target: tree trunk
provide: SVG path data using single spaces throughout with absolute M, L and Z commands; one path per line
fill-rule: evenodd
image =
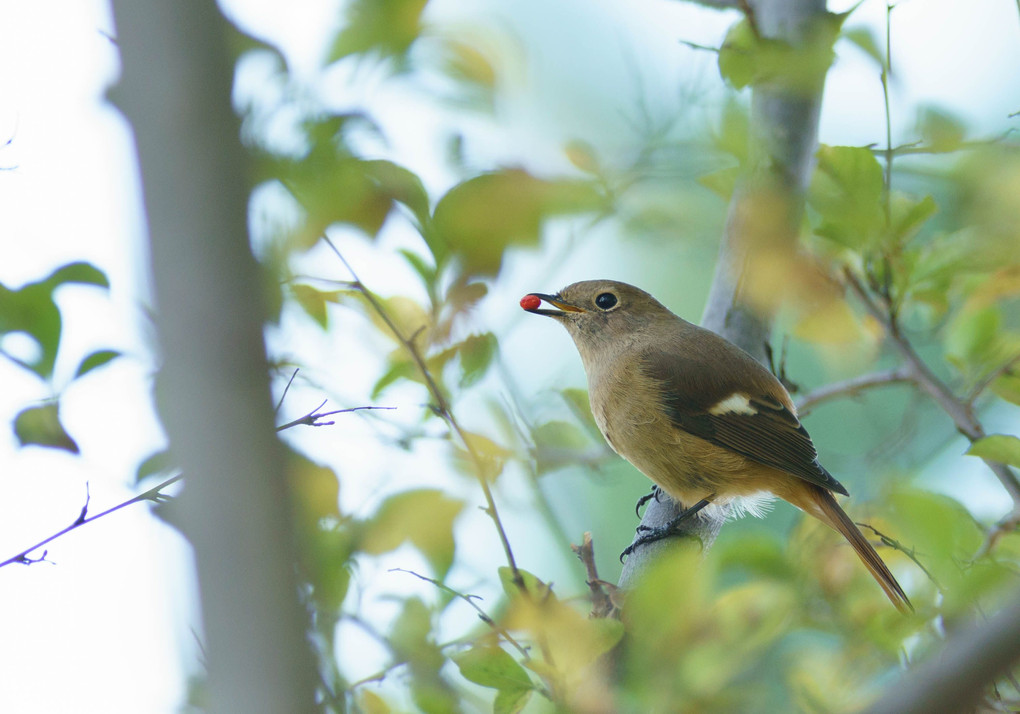
M 163 362 L 157 381 L 157 402 L 174 458 L 186 473 L 186 486 L 172 513 L 194 548 L 202 606 L 210 712 L 314 712 L 314 663 L 306 638 L 307 622 L 299 603 L 288 496 L 281 448 L 275 435 L 264 347 L 261 282 L 247 237 L 247 164 L 239 139 L 239 123 L 230 106 L 233 63 L 226 50 L 227 27 L 214 2 L 148 2 L 114 0 L 124 71 L 114 97 L 133 125 L 143 179 L 157 307 L 156 318 Z

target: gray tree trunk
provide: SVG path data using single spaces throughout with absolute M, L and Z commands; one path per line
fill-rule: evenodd
M 172 513 L 194 548 L 201 597 L 210 712 L 297 713 L 314 711 L 315 668 L 306 637 L 307 619 L 299 604 L 288 496 L 281 448 L 275 434 L 263 339 L 261 282 L 247 236 L 247 164 L 239 139 L 239 124 L 230 105 L 233 63 L 226 50 L 228 28 L 214 2 L 147 2 L 143 0 L 114 0 L 124 75 L 114 97 L 134 128 L 143 179 L 157 307 L 156 317 L 163 362 L 157 381 L 157 402 L 174 457 L 186 473 L 186 486 Z

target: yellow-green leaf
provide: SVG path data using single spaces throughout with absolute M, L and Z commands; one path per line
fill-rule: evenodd
M 1020 468 L 1020 438 L 1012 435 L 993 434 L 973 442 L 966 453 L 972 455 L 1008 464 Z
M 80 453 L 76 443 L 65 430 L 59 419 L 59 408 L 56 401 L 42 406 L 28 408 L 20 412 L 14 420 L 14 430 L 21 446 L 33 445 L 64 450 L 76 454 Z
M 433 489 L 417 489 L 396 494 L 385 501 L 367 526 L 364 536 L 363 549 L 370 554 L 378 554 L 392 550 L 409 540 L 429 562 L 438 578 L 442 578 L 452 564 L 455 550 L 453 534 L 453 523 L 464 507 L 464 503 Z

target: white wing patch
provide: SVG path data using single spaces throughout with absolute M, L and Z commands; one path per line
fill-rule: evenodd
M 758 410 L 750 404 L 750 398 L 743 394 L 739 393 L 735 393 L 727 397 L 708 409 L 708 413 L 715 416 L 721 416 L 727 414 L 735 414 L 754 415 L 758 413 Z

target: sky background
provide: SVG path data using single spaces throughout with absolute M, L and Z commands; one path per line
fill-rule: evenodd
M 45 276 L 58 264 L 87 259 L 108 273 L 111 291 L 73 285 L 58 293 L 66 327 L 57 369 L 59 385 L 67 383 L 82 354 L 112 346 L 126 356 L 72 384 L 62 395 L 64 424 L 83 450 L 77 457 L 34 448 L 19 449 L 10 429 L 0 430 L 0 560 L 74 521 L 89 487 L 93 514 L 134 495 L 136 466 L 164 442 L 150 399 L 152 333 L 144 314 L 148 296 L 143 218 L 129 127 L 103 96 L 119 72 L 115 25 L 107 2 L 81 0 L 0 1 L 0 145 L 0 219 L 0 283 L 12 288 Z M 197 623 L 187 545 L 144 506 L 136 505 L 54 542 L 45 564 L 0 569 L 0 710 L 16 712 L 173 712 L 182 704 L 186 677 L 198 670 Z M 537 170 L 563 170 L 560 146 L 578 136 L 605 146 L 628 125 L 624 110 L 640 92 L 707 114 L 720 85 L 713 55 L 683 47 L 678 40 L 717 46 L 734 17 L 675 1 L 523 0 L 512 3 L 432 0 L 426 18 L 440 32 L 488 33 L 508 63 L 506 91 L 495 122 L 460 117 L 475 163 L 523 162 Z M 974 136 L 996 135 L 1010 126 L 1007 115 L 1020 109 L 1020 17 L 1012 1 L 906 0 L 893 13 L 893 142 L 909 140 L 920 105 L 937 105 L 965 119 Z M 443 164 L 444 146 L 435 138 L 456 113 L 432 101 L 445 86 L 429 77 L 388 81 L 378 68 L 348 64 L 320 73 L 321 56 L 339 20 L 340 2 L 237 0 L 226 4 L 228 14 L 250 32 L 281 46 L 294 73 L 334 107 L 367 106 L 390 137 L 392 153 L 423 178 L 437 196 L 456 178 Z M 550 292 L 571 281 L 603 274 L 638 283 L 644 262 L 656 260 L 656 247 L 630 244 L 621 259 L 613 235 L 598 233 L 567 249 L 516 253 L 474 320 L 498 332 L 507 364 L 525 361 L 533 341 L 560 341 L 561 363 L 510 373 L 525 394 L 565 381 L 583 387 L 583 377 L 567 341 L 554 324 L 531 325 L 524 335 L 516 298 L 532 290 Z M 325 459 L 344 449 L 346 470 L 365 478 L 343 482 L 345 508 L 368 513 L 386 490 L 405 487 L 414 463 L 390 463 L 379 437 L 387 425 L 368 416 L 345 423 L 343 436 L 317 429 L 289 436 L 311 454 Z M 821 128 L 824 143 L 864 145 L 885 139 L 878 69 L 863 53 L 845 44 L 829 77 Z M 375 375 L 373 344 L 335 364 L 355 317 L 338 313 L 329 336 L 271 330 L 270 344 L 302 356 L 322 378 L 337 406 L 357 406 Z M 406 291 L 406 269 L 380 254 L 414 238 L 395 229 L 377 247 L 346 233 L 345 253 L 379 292 Z M 33 401 L 53 395 L 14 366 L 0 360 L 0 414 L 11 416 Z M 237 101 L 269 102 L 271 65 L 256 57 L 245 59 L 238 73 Z M 994 487 L 972 490 L 968 503 L 980 516 L 995 517 L 1002 502 Z M 510 528 L 523 535 L 529 524 L 524 495 L 506 487 Z M 886 4 L 868 0 L 849 21 L 882 32 Z M 318 404 L 319 385 L 303 384 L 283 411 L 298 416 Z M 465 560 L 484 564 L 494 547 L 488 535 L 465 543 Z M 959 444 L 950 446 L 935 466 L 959 480 Z M 543 558 L 543 539 L 520 537 L 522 561 Z M 397 390 L 380 401 L 399 404 L 420 401 L 420 395 Z M 369 672 L 380 660 L 361 656 L 348 664 Z M 414 476 L 448 489 L 466 489 L 428 474 Z M 374 646 L 352 631 L 349 643 L 367 653 Z M 366 567 L 365 582 L 385 572 L 388 562 Z M 394 562 L 413 568 L 413 554 L 400 552 Z M 418 588 L 388 576 L 386 588 Z M 492 531 L 474 517 L 460 527 Z M 607 110 L 606 96 L 618 96 L 620 111 Z M 1010 416 L 990 415 L 992 429 Z

